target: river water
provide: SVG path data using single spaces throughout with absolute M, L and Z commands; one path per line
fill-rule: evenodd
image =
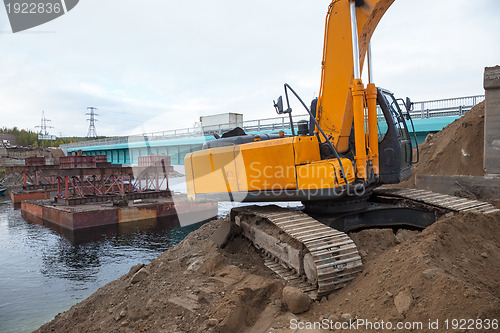
M 83 234 L 63 236 L 58 232 L 46 227 L 29 223 L 22 218 L 20 210 L 14 210 L 9 199 L 5 197 L 0 197 L 0 332 L 5 333 L 31 332 L 52 319 L 59 313 L 67 310 L 73 305 L 89 296 L 99 288 L 128 272 L 131 267 L 138 263 L 148 263 L 170 247 L 180 241 L 190 232 L 197 229 L 201 224 L 192 225 L 184 228 L 173 227 L 167 222 L 160 225 L 153 223 L 128 224 L 119 230 L 105 228 Z M 184 178 L 173 178 L 171 182 L 170 190 L 185 193 Z M 227 203 L 219 203 L 219 216 L 225 216 L 235 204 Z

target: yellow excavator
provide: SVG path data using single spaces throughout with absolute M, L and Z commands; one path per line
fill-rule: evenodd
M 369 48 L 369 41 L 377 24 L 393 0 L 371 0 L 361 1 L 337 0 L 330 3 L 327 16 L 319 98 L 309 108 L 299 99 L 311 116 L 310 122 L 299 122 L 297 136 L 291 123 L 291 136 L 283 133 L 250 135 L 237 131 L 228 132 L 220 139 L 207 142 L 203 150 L 187 155 L 185 159 L 189 197 L 242 201 L 282 201 L 299 200 L 306 203 L 332 201 L 366 192 L 371 187 L 384 183 L 397 183 L 411 175 L 412 148 L 409 135 L 399 105 L 388 91 L 377 89 L 371 79 L 371 62 L 368 60 L 369 82 L 366 88 L 361 80 L 361 65 Z M 291 87 L 285 83 L 285 93 L 288 106 L 285 110 L 281 96 L 274 105 L 278 114 L 291 114 L 288 91 L 297 96 Z M 384 119 L 384 135 L 380 142 L 377 123 L 380 117 Z
M 274 205 L 237 207 L 232 210 L 231 219 L 266 257 L 265 264 L 279 275 L 314 298 L 319 298 L 344 285 L 355 277 L 362 269 L 362 262 L 355 245 L 345 232 L 364 227 L 406 225 L 423 228 L 434 222 L 437 216 L 453 209 L 434 204 L 435 198 L 432 194 L 420 201 L 414 198 L 422 193 L 413 194 L 399 190 L 385 190 L 375 193 L 378 185 L 398 183 L 410 177 L 413 154 L 411 139 L 407 125 L 411 123 L 409 113 L 411 102 L 396 99 L 389 91 L 376 87 L 372 80 L 370 39 L 379 21 L 394 0 L 333 0 L 328 7 L 326 22 L 319 97 L 308 107 L 289 85 L 285 84 L 286 109 L 281 96 L 273 103 L 277 113 L 289 116 L 291 133 L 246 134 L 240 127 L 223 134 L 221 138 L 206 142 L 202 150 L 185 155 L 185 165 L 188 196 L 191 200 L 209 200 L 251 202 L 302 201 L 304 211 L 282 208 Z M 289 99 L 290 95 L 295 96 L 310 115 L 310 120 L 293 124 Z M 366 88 L 361 79 L 362 67 L 367 54 L 368 81 Z M 447 201 L 460 200 L 453 197 Z

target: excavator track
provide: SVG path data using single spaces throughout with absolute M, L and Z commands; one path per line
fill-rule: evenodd
M 314 299 L 319 299 L 337 289 L 341 288 L 356 277 L 362 270 L 362 263 L 361 258 L 354 243 L 347 234 L 329 227 L 300 211 L 290 210 L 272 205 L 267 206 L 249 206 L 234 208 L 231 214 L 232 220 L 242 228 L 242 233 L 253 242 L 256 247 L 262 249 L 267 258 L 265 262 L 266 266 L 288 282 L 287 283 L 300 289 Z
M 424 190 L 391 188 L 379 188 L 374 190 L 374 194 L 378 196 L 395 197 L 410 200 L 453 212 L 469 212 L 485 214 L 500 212 L 500 209 L 495 208 L 494 206 L 486 202 L 447 195 Z
M 233 222 L 241 227 L 242 233 L 265 255 L 264 264 L 290 285 L 298 288 L 308 295 L 313 299 L 320 299 L 335 290 L 343 287 L 357 276 L 362 270 L 362 261 L 355 244 L 347 234 L 326 225 L 298 210 L 292 210 L 272 205 L 265 206 L 247 206 L 234 208 L 231 212 L 231 218 Z M 485 214 L 495 213 L 500 211 L 489 203 L 416 189 L 379 188 L 374 190 L 374 196 L 381 197 L 403 199 L 412 203 L 440 209 L 443 212 L 471 212 Z

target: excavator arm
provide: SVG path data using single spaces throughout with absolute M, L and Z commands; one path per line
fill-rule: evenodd
M 380 20 L 394 0 L 363 0 L 359 1 L 335 0 L 329 6 L 326 18 L 320 92 L 316 117 L 318 123 L 331 139 L 338 152 L 345 153 L 348 149 L 351 130 L 353 122 L 353 104 L 352 93 L 350 88 L 355 77 L 354 72 L 355 65 L 354 60 L 357 53 L 361 71 L 372 35 Z M 359 44 L 358 53 L 353 46 L 351 5 L 355 5 L 356 13 L 357 31 Z

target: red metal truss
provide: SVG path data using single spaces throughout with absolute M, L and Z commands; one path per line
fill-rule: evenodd
M 97 168 L 54 170 L 45 173 L 50 175 L 56 178 L 58 193 L 57 197 L 67 199 L 72 198 L 96 195 L 101 196 L 132 193 L 136 193 L 156 191 L 161 191 L 164 186 L 168 191 L 168 173 L 165 168 L 153 167 L 115 167 L 113 168 Z
M 23 186 L 26 187 L 30 185 L 34 185 L 38 186 L 43 185 L 54 185 L 54 187 L 57 183 L 57 179 L 54 177 L 41 177 L 40 174 L 40 170 L 24 170 L 23 173 Z M 29 180 L 30 184 L 27 184 Z

